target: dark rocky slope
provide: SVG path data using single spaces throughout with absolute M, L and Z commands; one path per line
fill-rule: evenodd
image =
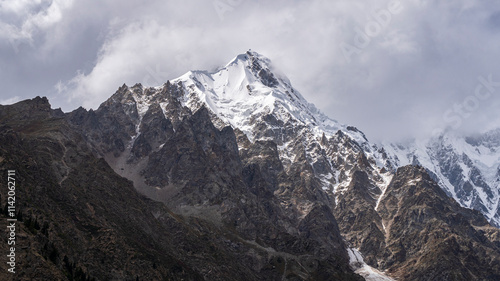
M 37 98 L 10 106 L 0 106 L 0 170 L 17 169 L 17 205 L 22 213 L 22 222 L 18 222 L 18 274 L 13 278 L 6 270 L 6 263 L 2 260 L 0 267 L 0 280 L 345 280 L 363 280 L 349 269 L 346 248 L 329 207 L 321 202 L 314 204 L 306 216 L 299 220 L 296 216 L 288 214 L 270 188 L 279 177 L 279 166 L 275 172 L 264 170 L 267 165 L 275 165 L 277 159 L 271 153 L 269 162 L 254 162 L 250 156 L 240 158 L 234 133 L 229 127 L 219 132 L 210 122 L 205 111 L 200 111 L 190 117 L 172 120 L 157 119 L 152 111 L 149 118 L 159 125 L 151 126 L 151 136 L 138 144 L 134 154 L 139 157 L 152 149 L 155 154 L 149 156 L 165 163 L 156 174 L 146 175 L 146 179 L 153 181 L 166 181 L 178 188 L 171 193 L 165 192 L 167 206 L 139 195 L 130 181 L 116 174 L 104 160 L 97 157 L 102 152 L 118 155 L 127 148 L 121 145 L 134 128 L 124 120 L 103 119 L 93 112 L 76 111 L 70 117 L 73 125 L 69 125 L 62 112 L 51 110 L 46 98 Z M 81 134 L 82 129 L 75 129 L 76 120 L 88 127 L 101 128 L 100 134 Z M 7 252 L 6 243 L 1 243 L 0 251 Z M 160 148 L 155 146 L 164 139 L 166 143 Z M 5 216 L 1 215 L 1 223 L 5 224 Z M 110 122 L 107 129 L 101 122 Z M 127 159 L 131 164 L 138 159 Z M 2 207 L 6 200 L 2 196 Z M 100 141 L 90 142 L 89 138 Z
M 363 253 L 368 264 L 385 271 L 391 276 L 399 280 L 500 280 L 500 231 L 489 224 L 480 212 L 463 208 L 455 201 L 447 196 L 422 167 L 414 166 L 406 166 L 398 169 L 389 185 L 377 204 L 370 194 L 371 187 L 365 173 L 358 171 L 353 174 L 351 183 L 335 210 L 341 231 L 349 242 Z
M 427 173 L 424 168 L 408 166 L 399 168 L 381 201 L 378 210 L 385 226 L 386 238 L 386 243 L 389 255 L 384 261 L 382 267 L 387 268 L 396 276 L 404 280 L 500 280 L 500 231 L 496 228 L 490 226 L 482 214 L 477 211 L 463 208 L 455 201 L 447 196 L 444 192 Z

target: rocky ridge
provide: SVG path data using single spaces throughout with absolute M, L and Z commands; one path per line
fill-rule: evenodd
M 468 137 L 458 136 L 449 131 L 435 138 L 424 140 L 413 141 L 402 144 L 388 144 L 384 145 L 388 161 L 395 166 L 412 164 L 424 166 L 447 194 L 458 202 L 464 207 L 480 211 L 490 223 L 498 227 L 500 226 L 500 146 L 498 141 L 500 137 L 500 130 L 495 130 L 479 135 Z
M 36 98 L 10 106 L 0 107 L 1 145 L 0 150 L 1 170 L 16 169 L 18 174 L 19 222 L 18 274 L 14 276 L 6 271 L 6 263 L 2 262 L 1 280 L 238 280 L 363 280 L 350 269 L 348 255 L 336 222 L 328 208 L 319 202 L 314 205 L 310 213 L 299 221 L 284 212 L 274 196 L 268 197 L 266 181 L 262 179 L 258 163 L 244 165 L 238 154 L 236 137 L 231 128 L 219 132 L 211 123 L 206 110 L 200 110 L 180 122 L 171 138 L 172 146 L 163 146 L 181 152 L 170 157 L 186 159 L 187 167 L 182 161 L 171 167 L 173 175 L 181 175 L 172 184 L 188 181 L 181 191 L 185 196 L 174 193 L 168 206 L 175 207 L 175 212 L 160 203 L 145 198 L 134 189 L 132 182 L 116 174 L 104 159 L 95 157 L 96 151 L 103 148 L 90 146 L 87 139 L 57 111 L 52 111 L 46 98 Z M 122 148 L 118 142 L 114 142 L 110 150 Z M 207 172 L 212 177 L 204 178 L 196 174 Z M 232 166 L 221 165 L 229 160 L 233 161 Z M 214 165 L 213 171 L 203 170 Z M 2 213 L 2 224 L 7 221 Z M 7 243 L 0 246 L 6 251 Z

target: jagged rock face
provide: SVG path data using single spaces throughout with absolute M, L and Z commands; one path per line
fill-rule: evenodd
M 259 77 L 262 82 L 265 86 L 271 87 L 275 87 L 279 85 L 279 81 L 275 78 L 274 74 L 267 67 L 263 67 L 262 65 L 253 53 L 249 51 L 245 54 L 250 58 L 250 61 L 251 69 L 257 77 Z
M 422 168 L 410 166 L 406 166 L 397 170 L 396 174 L 384 194 L 377 209 L 385 229 L 385 240 L 388 257 L 381 263 L 381 267 L 388 270 L 394 276 L 403 280 L 496 280 L 500 278 L 500 263 L 498 237 L 498 229 L 491 227 L 479 212 L 462 208 L 453 199 L 449 198 Z
M 215 204 L 215 201 L 220 200 L 226 196 L 222 192 L 220 185 L 225 182 L 231 182 L 235 189 L 242 185 L 238 177 L 241 173 L 241 166 L 235 136 L 231 128 L 227 127 L 221 131 L 214 127 L 205 108 L 195 113 L 191 118 L 187 118 L 182 122 L 168 141 L 164 143 L 159 151 L 151 154 L 147 165 L 143 172 L 146 184 L 163 189 L 171 193 L 175 186 L 187 190 L 194 195 L 200 195 L 200 199 L 194 199 L 190 202 L 183 202 L 190 204 L 202 204 L 204 200 L 208 199 L 210 204 Z M 179 200 L 189 200 L 185 192 L 180 195 Z M 172 197 L 177 196 L 173 193 Z M 220 171 L 228 172 L 227 174 Z
M 57 117 L 46 101 L 42 111 L 46 118 L 30 118 L 20 121 L 15 114 L 19 108 L 39 106 L 35 100 L 0 108 L 1 124 L 0 168 L 5 169 L 16 168 L 23 186 L 19 190 L 24 218 L 28 217 L 43 226 L 43 230 L 29 224 L 19 229 L 20 243 L 31 243 L 29 251 L 21 250 L 18 280 L 31 280 L 36 277 L 48 280 L 62 280 L 84 276 L 100 280 L 236 280 L 363 280 L 349 269 L 345 247 L 330 208 L 317 203 L 303 220 L 298 220 L 284 213 L 277 198 L 272 195 L 272 182 L 261 176 L 272 174 L 278 177 L 281 170 L 279 165 L 272 171 L 261 172 L 261 168 L 277 165 L 276 145 L 268 144 L 268 161 L 257 163 L 255 157 L 240 158 L 234 133 L 230 127 L 220 131 L 212 125 L 206 111 L 200 111 L 180 122 L 176 130 L 166 140 L 173 141 L 154 153 L 167 157 L 166 162 L 185 156 L 198 161 L 186 161 L 193 169 L 176 162 L 172 167 L 184 168 L 192 174 L 179 173 L 173 181 L 184 180 L 203 181 L 207 183 L 180 188 L 183 195 L 172 199 L 186 200 L 174 207 L 189 206 L 194 212 L 175 214 L 163 204 L 151 201 L 139 195 L 134 189 L 131 182 L 117 175 L 104 160 L 92 155 L 103 148 L 88 144 L 88 136 L 84 137 L 61 117 Z M 203 191 L 205 186 L 219 184 L 217 197 Z M 214 165 L 211 171 L 200 171 L 201 165 Z M 168 152 L 165 147 L 175 148 L 184 153 Z M 199 207 L 193 198 L 204 199 Z M 211 207 L 219 217 L 210 217 Z M 1 276 L 6 277 L 7 271 L 3 270 Z M 195 212 L 201 206 L 202 213 Z
M 500 277 L 498 267 L 500 257 L 499 230 L 489 225 L 479 212 L 461 208 L 457 202 L 447 196 L 428 174 L 424 168 L 412 166 L 406 166 L 398 169 L 387 188 L 378 197 L 376 189 L 370 182 L 367 173 L 358 170 L 353 174 L 351 182 L 339 199 L 335 212 L 341 232 L 348 242 L 363 253 L 365 262 L 387 273 L 398 280 L 495 280 Z
M 488 198 L 494 198 L 493 190 L 491 188 L 484 180 L 479 170 L 474 165 L 470 158 L 465 154 L 460 155 L 455 152 L 453 148 L 439 143 L 434 145 L 432 154 L 439 164 L 439 168 L 444 176 L 446 177 L 454 188 L 454 192 L 457 198 L 460 198 L 462 203 L 469 201 L 468 207 L 481 211 L 483 213 L 487 213 L 488 209 L 482 204 L 481 199 L 475 190 L 474 186 L 483 190 L 486 194 Z M 471 171 L 466 172 L 464 171 L 465 167 Z
M 500 131 L 496 130 L 474 137 L 463 137 L 455 136 L 450 133 L 442 135 L 438 138 L 401 145 L 386 145 L 388 161 L 397 166 L 416 163 L 425 167 L 448 195 L 465 207 L 480 211 L 490 223 L 496 226 L 500 226 L 500 183 L 497 170 L 500 169 L 500 146 L 498 142 Z
M 50 117 L 54 116 L 58 116 L 60 117 L 64 115 L 61 110 L 52 110 L 49 105 L 47 108 L 48 100 L 46 97 L 35 97 L 31 103 L 19 103 L 16 107 L 6 106 L 0 105 L 0 120 L 6 120 L 17 119 L 17 125 L 21 127 L 26 127 L 29 125 L 33 125 L 35 119 L 43 120 Z
M 375 209 L 377 195 L 380 196 L 380 190 L 370 182 L 366 173 L 360 170 L 358 170 L 353 173 L 351 181 L 344 191 L 343 196 L 339 196 L 338 202 L 335 211 L 335 216 L 338 220 L 339 225 L 341 232 L 349 243 L 357 248 L 364 256 L 365 262 L 375 267 L 380 267 L 379 261 L 383 261 L 387 254 L 385 235 L 381 218 Z
M 159 104 L 155 104 L 149 108 L 143 118 L 143 122 L 140 124 L 139 131 L 144 133 L 137 136 L 132 147 L 130 162 L 134 162 L 141 159 L 160 147 L 161 145 L 165 143 L 170 136 L 174 133 L 172 124 L 169 119 L 165 118 L 162 110 Z

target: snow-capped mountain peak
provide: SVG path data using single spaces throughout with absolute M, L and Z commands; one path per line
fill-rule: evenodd
M 184 104 L 192 110 L 198 109 L 201 105 L 205 105 L 225 123 L 241 130 L 252 140 L 257 136 L 251 131 L 253 127 L 250 123 L 258 117 L 271 116 L 284 123 L 291 122 L 297 123 L 311 128 L 316 137 L 321 137 L 323 133 L 332 135 L 341 130 L 358 141 L 365 142 L 366 138 L 362 133 L 356 130 L 349 130 L 344 126 L 322 113 L 312 104 L 307 102 L 298 90 L 293 88 L 288 78 L 275 69 L 270 59 L 254 51 L 249 51 L 237 56 L 226 65 L 212 73 L 204 71 L 191 71 L 176 79 L 172 80 L 172 84 L 181 84 L 189 95 L 184 100 Z

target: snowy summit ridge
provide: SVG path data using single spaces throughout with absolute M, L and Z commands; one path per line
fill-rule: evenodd
M 225 66 L 212 73 L 204 71 L 191 71 L 176 79 L 172 80 L 172 83 L 181 83 L 187 92 L 192 93 L 185 101 L 186 105 L 193 110 L 203 103 L 223 121 L 245 132 L 250 139 L 255 139 L 250 123 L 252 118 L 264 114 L 272 114 L 285 123 L 292 120 L 311 127 L 319 136 L 323 132 L 333 133 L 340 129 L 346 130 L 346 128 L 319 111 L 313 104 L 307 102 L 299 92 L 293 88 L 288 78 L 274 70 L 271 60 L 252 50 L 237 56 Z M 357 138 L 362 136 L 352 134 Z

